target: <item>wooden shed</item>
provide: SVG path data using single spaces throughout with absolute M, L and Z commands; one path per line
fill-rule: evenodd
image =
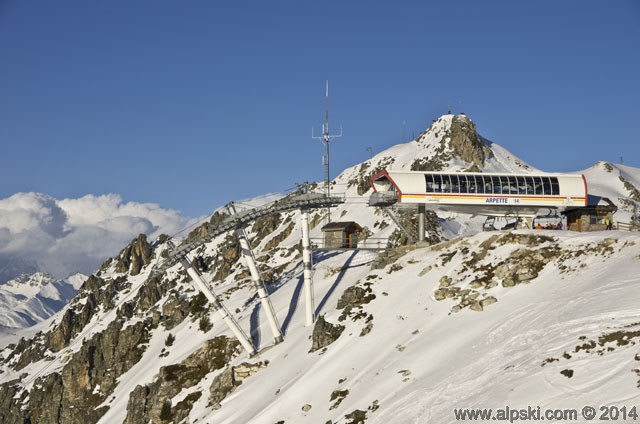
M 352 221 L 346 222 L 332 222 L 322 227 L 324 248 L 327 249 L 352 248 L 356 248 L 358 243 L 358 238 L 362 228 L 360 225 Z
M 584 207 L 567 209 L 561 213 L 566 217 L 567 229 L 573 231 L 585 232 L 592 231 L 602 231 L 607 229 L 604 219 L 608 217 L 610 222 L 613 222 L 613 216 L 618 208 L 610 199 L 603 197 L 589 195 L 588 206 Z

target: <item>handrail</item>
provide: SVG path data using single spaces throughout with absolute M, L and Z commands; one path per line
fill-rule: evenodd
M 382 250 L 386 249 L 390 238 L 372 238 L 370 237 L 362 240 L 358 240 L 356 247 L 344 247 L 326 246 L 324 238 L 310 238 L 312 249 L 337 249 L 335 250 L 349 249 Z
M 617 230 L 634 232 L 636 231 L 640 231 L 640 227 L 636 224 L 632 223 L 628 223 L 624 222 L 616 221 L 615 227 Z

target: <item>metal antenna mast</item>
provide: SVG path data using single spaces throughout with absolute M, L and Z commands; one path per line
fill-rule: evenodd
M 324 145 L 324 154 L 323 158 L 324 172 L 324 178 L 326 194 L 326 198 L 330 197 L 330 177 L 329 154 L 329 144 L 334 138 L 338 138 L 342 136 L 342 128 L 340 128 L 340 133 L 336 135 L 331 135 L 329 131 L 329 114 L 328 109 L 329 87 L 328 81 L 326 81 L 325 94 L 325 122 L 323 125 L 323 131 L 321 136 L 315 136 L 312 128 L 312 139 L 318 139 L 322 141 Z M 330 208 L 327 208 L 327 212 L 328 222 L 330 222 Z

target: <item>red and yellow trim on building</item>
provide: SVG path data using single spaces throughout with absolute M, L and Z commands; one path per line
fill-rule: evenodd
M 480 201 L 484 201 L 489 198 L 510 198 L 533 201 L 543 201 L 562 202 L 566 201 L 577 202 L 587 202 L 587 197 L 574 197 L 552 196 L 538 196 L 516 195 L 493 195 L 489 194 L 483 195 L 446 194 L 440 193 L 432 193 L 416 194 L 412 193 L 410 194 L 402 194 L 398 197 L 401 199 L 424 199 L 428 198 L 437 199 L 456 200 L 467 201 L 471 200 Z

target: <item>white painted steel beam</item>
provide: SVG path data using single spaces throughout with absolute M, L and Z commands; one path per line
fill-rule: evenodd
M 312 256 L 310 242 L 310 238 L 308 210 L 302 208 L 301 213 L 302 239 L 302 248 L 304 272 L 304 288 L 305 310 L 305 325 L 309 326 L 313 325 L 315 319 L 314 314 L 314 299 L 313 286 L 312 263 Z
M 262 307 L 266 314 L 275 343 L 283 342 L 283 337 L 274 309 L 267 292 L 264 283 L 261 278 L 252 252 L 245 234 L 244 229 L 240 228 L 235 231 L 236 236 L 240 242 L 241 252 L 245 262 L 250 271 L 251 277 L 258 294 Z
M 207 298 L 217 312 L 234 334 L 246 351 L 251 355 L 255 354 L 256 350 L 247 336 L 235 320 L 224 306 L 218 296 L 212 291 L 198 272 L 192 265 L 188 258 L 183 257 L 180 262 L 183 268 L 185 269 L 195 285 Z
M 426 209 L 424 204 L 419 204 L 418 207 L 418 241 L 421 242 L 425 241 L 425 221 Z

